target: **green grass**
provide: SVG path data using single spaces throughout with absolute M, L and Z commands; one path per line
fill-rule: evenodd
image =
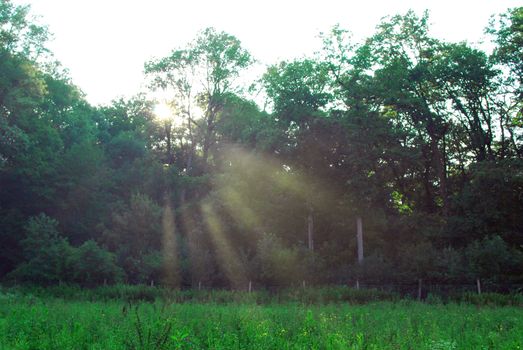
M 251 293 L 243 291 L 211 290 L 179 290 L 161 287 L 153 287 L 145 285 L 112 285 L 93 288 L 82 288 L 77 285 L 59 285 L 46 287 L 25 285 L 6 288 L 0 287 L 0 294 L 9 294 L 15 296 L 26 296 L 30 295 L 40 298 L 57 298 L 74 301 L 102 301 L 119 300 L 135 302 L 142 301 L 154 302 L 159 299 L 175 303 L 193 302 L 204 303 L 255 303 L 260 304 L 297 302 L 305 304 L 319 304 L 347 302 L 353 304 L 363 304 L 379 301 L 397 301 L 410 297 L 402 296 L 396 292 L 373 289 L 363 289 L 358 290 L 344 286 L 310 287 L 284 288 L 270 292 L 266 290 L 256 290 Z M 457 290 L 441 294 L 432 293 L 425 298 L 426 302 L 434 304 L 447 303 L 463 303 L 488 306 L 523 306 L 523 294 L 519 293 L 502 294 L 496 293 L 484 293 L 480 294 Z
M 56 298 L 79 301 L 100 301 L 119 300 L 135 302 L 140 301 L 152 302 L 159 299 L 175 303 L 191 302 L 208 303 L 254 303 L 261 304 L 298 302 L 308 304 L 347 302 L 354 304 L 362 304 L 375 301 L 400 301 L 400 295 L 396 293 L 381 291 L 374 289 L 363 289 L 357 290 L 346 286 L 301 288 L 288 288 L 270 292 L 266 290 L 257 290 L 250 293 L 244 291 L 214 290 L 181 290 L 159 287 L 152 287 L 144 285 L 121 285 L 103 286 L 90 289 L 82 288 L 76 285 L 63 285 L 46 287 L 36 286 L 21 286 L 13 287 L 4 290 L 4 294 L 9 294 L 13 296 L 32 296 L 40 298 Z
M 254 302 L 217 304 L 212 302 L 175 304 L 159 299 L 152 303 L 140 301 L 133 304 L 124 301 L 114 300 L 94 302 L 35 297 L 4 293 L 0 295 L 0 349 L 243 349 L 475 349 L 523 349 L 523 309 L 514 306 L 496 307 L 461 304 L 431 304 L 409 301 L 387 302 L 374 302 L 362 305 L 344 303 L 313 305 L 298 303 L 272 303 L 259 305 Z

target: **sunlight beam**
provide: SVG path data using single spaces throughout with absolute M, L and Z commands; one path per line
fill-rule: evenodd
M 223 231 L 223 227 L 212 205 L 208 203 L 203 203 L 201 206 L 203 217 L 207 227 L 213 244 L 216 249 L 218 264 L 233 288 L 238 289 L 245 288 L 247 281 L 245 268 L 239 258 L 239 257 L 228 241 Z
M 177 252 L 178 250 L 176 239 L 176 229 L 174 215 L 170 201 L 166 196 L 162 217 L 162 239 L 164 283 L 169 286 L 175 288 L 179 287 L 180 281 L 180 269 Z

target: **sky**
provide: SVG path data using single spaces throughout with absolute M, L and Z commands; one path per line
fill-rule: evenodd
M 520 0 L 452 0 L 431 1 L 427 0 L 322 0 L 318 1 L 300 0 L 267 0 L 263 1 L 235 0 L 151 0 L 145 1 L 123 0 L 14 0 L 16 4 L 30 4 L 34 15 L 40 16 L 39 23 L 48 25 L 55 38 L 48 45 L 62 65 L 68 69 L 73 81 L 86 95 L 87 100 L 94 104 L 107 104 L 117 97 L 129 97 L 141 91 L 148 91 L 144 82 L 143 63 L 157 57 L 164 57 L 174 48 L 182 47 L 194 38 L 200 30 L 211 26 L 240 38 L 244 47 L 263 65 L 273 64 L 285 59 L 299 58 L 312 53 L 320 48 L 318 34 L 322 31 L 327 31 L 336 24 L 352 32 L 356 41 L 371 35 L 382 17 L 389 15 L 403 14 L 411 8 L 421 15 L 426 8 L 430 11 L 432 36 L 450 41 L 466 41 L 476 45 L 484 38 L 483 31 L 491 15 L 504 12 L 509 8 L 521 6 Z

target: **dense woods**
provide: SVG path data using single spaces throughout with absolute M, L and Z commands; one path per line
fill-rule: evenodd
M 245 82 L 248 70 L 255 60 L 235 36 L 210 28 L 201 31 L 194 40 L 164 56 L 144 63 L 144 72 L 151 91 L 168 96 L 170 117 L 160 118 L 156 102 L 143 94 L 104 106 L 90 105 L 46 47 L 49 31 L 32 18 L 29 8 L 2 1 L 0 10 L 0 280 L 41 284 L 76 283 L 86 286 L 120 282 L 161 284 L 174 287 L 216 287 L 245 288 L 250 281 L 267 287 L 302 284 L 347 284 L 359 280 L 375 283 L 407 283 L 421 279 L 435 283 L 471 283 L 477 278 L 494 283 L 523 283 L 523 7 L 512 9 L 486 23 L 486 32 L 493 45 L 490 53 L 469 44 L 446 42 L 430 36 L 429 15 L 409 13 L 384 18 L 373 35 L 362 42 L 352 40 L 349 32 L 337 26 L 322 35 L 324 48 L 312 56 L 270 65 L 262 77 Z M 359 263 L 356 236 L 357 217 L 363 221 L 364 260 Z

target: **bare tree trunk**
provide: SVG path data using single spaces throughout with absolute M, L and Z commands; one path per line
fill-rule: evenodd
M 186 170 L 186 174 L 189 175 L 191 174 L 192 164 L 195 148 L 195 142 L 193 132 L 193 122 L 191 108 L 191 103 L 190 101 L 191 95 L 189 92 L 188 97 L 187 109 L 188 127 L 190 143 L 189 152 L 187 156 Z
M 168 120 L 165 124 L 165 128 L 167 143 L 167 164 L 173 164 L 172 146 L 171 135 L 172 123 L 169 121 Z
M 439 185 L 439 193 L 441 197 L 443 203 L 443 207 L 442 209 L 444 216 L 448 216 L 448 205 L 449 207 L 448 198 L 447 184 L 446 169 L 446 162 L 444 154 L 440 150 L 437 143 L 438 143 L 436 139 L 431 139 L 431 151 L 432 149 L 436 169 L 440 184 Z
M 203 161 L 205 165 L 207 162 L 212 141 L 213 133 L 215 125 L 215 120 L 218 113 L 218 106 L 212 101 L 210 101 L 207 107 L 206 116 L 206 125 L 204 138 L 203 143 Z M 208 98 L 211 99 L 211 97 Z
M 478 294 L 481 294 L 481 283 L 479 278 L 478 277 L 476 281 L 477 289 Z
M 510 140 L 513 146 L 515 152 L 518 158 L 523 158 L 523 154 L 518 147 L 514 133 L 514 131 L 510 128 L 508 128 L 508 129 L 510 136 Z
M 506 150 L 505 137 L 505 133 L 504 124 L 503 113 L 500 113 L 499 116 L 499 120 L 501 136 L 501 148 L 500 155 L 501 159 L 504 159 L 505 157 Z
M 314 249 L 314 243 L 313 238 L 314 232 L 314 228 L 313 213 L 312 206 L 309 205 L 309 208 L 307 222 L 308 244 L 308 249 L 312 252 Z
M 363 236 L 362 221 L 361 217 L 357 217 L 357 237 L 358 257 L 358 263 L 362 265 L 364 257 L 363 244 Z

